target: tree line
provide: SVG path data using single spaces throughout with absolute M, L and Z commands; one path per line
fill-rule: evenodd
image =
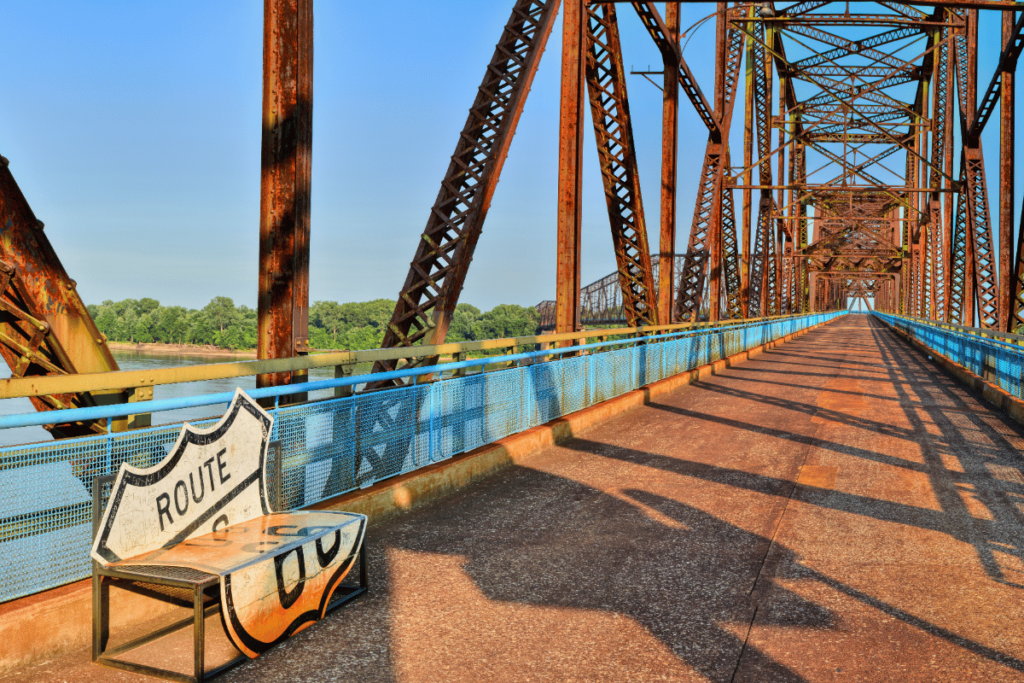
M 236 306 L 230 297 L 215 297 L 202 309 L 190 309 L 180 306 L 164 306 L 153 298 L 127 299 L 116 302 L 109 300 L 87 306 L 100 331 L 112 342 L 206 345 L 228 349 L 253 349 L 257 343 L 257 311 L 244 305 Z M 311 348 L 359 350 L 380 348 L 395 303 L 387 298 L 372 301 L 344 303 L 317 301 L 309 308 L 309 341 Z M 502 303 L 485 313 L 470 304 L 459 304 L 454 312 L 446 341 L 455 342 L 532 335 L 536 333 L 539 316 L 534 308 Z

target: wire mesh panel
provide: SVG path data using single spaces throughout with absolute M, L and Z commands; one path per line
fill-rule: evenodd
M 837 312 L 778 321 L 741 324 L 725 329 L 695 329 L 664 337 L 609 341 L 603 350 L 547 362 L 341 398 L 334 398 L 274 409 L 275 424 L 270 440 L 280 442 L 280 498 L 273 501 L 277 510 L 301 507 L 425 466 L 623 394 L 638 387 L 692 369 L 835 317 Z M 89 557 L 92 484 L 95 477 L 116 473 L 123 462 L 143 469 L 162 461 L 180 434 L 181 423 L 126 432 L 0 449 L 0 601 L 6 601 L 86 577 L 90 570 Z M 1021 359 L 997 356 L 998 375 L 1020 395 Z M 275 463 L 268 463 L 271 491 L 276 489 Z M 214 419 L 192 423 L 198 427 L 210 426 Z M 990 350 L 978 348 L 977 357 Z
M 275 424 L 271 439 L 281 442 L 281 499 L 277 504 L 282 509 L 292 509 L 355 489 L 358 485 L 356 478 L 355 423 L 356 402 L 354 396 L 277 409 L 274 414 Z
M 894 327 L 907 333 L 935 352 L 962 366 L 1013 395 L 1024 399 L 1024 348 L 1010 341 L 982 337 L 968 332 L 941 327 L 935 324 L 924 323 L 887 314 L 874 313 L 878 317 Z
M 638 361 L 641 374 L 637 379 L 637 385 L 641 386 L 664 379 L 666 377 L 664 363 L 664 345 L 653 343 L 639 347 L 640 352 Z
M 364 488 L 384 479 L 424 466 L 430 462 L 429 405 L 430 385 L 419 385 L 358 396 L 354 434 L 356 458 L 352 468 L 358 485 Z
M 147 429 L 107 436 L 87 437 L 33 445 L 11 447 L 0 450 L 0 602 L 83 578 L 91 572 L 88 549 L 92 541 L 91 516 L 92 486 L 96 477 L 116 472 L 123 462 L 139 468 L 150 467 L 165 456 L 178 437 L 181 428 L 176 426 Z M 209 419 L 196 426 L 205 426 L 215 422 Z
M 593 365 L 594 385 L 591 404 L 595 404 L 625 393 L 633 388 L 634 370 L 636 348 L 626 348 L 598 354 L 588 357 Z

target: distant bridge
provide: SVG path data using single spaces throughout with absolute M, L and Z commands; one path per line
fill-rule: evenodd
M 623 299 L 621 280 L 618 272 L 614 272 L 580 289 L 580 308 L 581 326 L 627 325 L 627 320 Z M 538 332 L 548 332 L 555 329 L 556 317 L 556 302 L 552 300 L 543 300 L 535 307 L 540 315 Z M 683 271 L 684 254 L 675 254 L 673 291 L 677 291 L 680 283 L 680 275 Z M 658 283 L 660 255 L 652 253 L 651 260 L 654 282 Z

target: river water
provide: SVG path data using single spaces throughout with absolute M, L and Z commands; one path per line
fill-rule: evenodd
M 142 370 L 230 362 L 231 358 L 213 358 L 195 355 L 154 355 L 131 351 L 113 351 L 114 356 L 122 370 Z M 171 385 L 162 385 L 154 387 L 154 400 L 187 396 L 232 391 L 237 387 L 247 390 L 255 388 L 255 376 L 203 381 Z M 225 406 L 214 405 L 202 407 L 167 411 L 153 414 L 153 424 L 158 425 L 218 416 L 224 412 Z M 40 426 L 14 429 L 0 429 L 0 447 L 40 442 L 52 441 L 50 434 Z M 35 412 L 29 398 L 0 399 L 0 415 L 8 415 Z M 333 378 L 333 367 L 312 369 L 310 373 L 310 380 Z M 332 390 L 311 393 L 310 398 L 322 398 L 332 395 Z M 0 363 L 0 379 L 10 377 L 9 367 Z

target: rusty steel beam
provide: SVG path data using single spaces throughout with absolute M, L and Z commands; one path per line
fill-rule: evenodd
M 678 110 L 679 92 L 678 65 L 673 52 L 663 53 L 664 68 L 661 181 L 658 293 L 658 309 L 659 319 L 664 325 L 673 322 L 675 291 L 675 258 L 678 161 Z M 680 30 L 680 8 L 678 2 L 667 2 L 665 22 L 667 40 L 673 45 L 678 45 Z
M 591 6 L 587 11 L 586 70 L 587 86 L 615 254 L 623 295 L 624 312 L 629 326 L 658 325 L 658 313 L 631 121 L 615 8 L 610 6 Z
M 912 0 L 912 5 L 941 8 L 971 8 L 975 10 L 1017 11 L 1024 10 L 1024 2 L 1004 2 L 1004 0 Z M 809 2 L 803 2 L 779 11 L 779 22 L 791 17 L 799 17 L 813 10 L 838 0 L 813 0 Z M 850 21 L 848 15 L 830 15 L 823 21 L 859 25 L 856 20 Z M 626 3 L 635 0 L 588 0 L 588 4 L 596 5 Z M 852 6 L 868 3 L 876 4 L 879 0 L 848 0 Z M 689 0 L 705 4 L 706 0 Z M 843 23 L 843 18 L 849 20 Z
M 455 308 L 520 116 L 554 22 L 559 0 L 516 0 L 479 87 L 423 231 L 382 343 L 384 348 L 443 343 Z M 375 372 L 397 368 L 399 361 L 382 361 L 374 365 Z M 431 364 L 431 358 L 406 361 L 418 365 Z
M 748 43 L 748 71 L 750 75 L 746 86 L 751 89 L 753 112 L 751 124 L 756 124 L 756 131 L 760 193 L 757 222 L 752 259 L 749 299 L 752 315 L 766 315 L 770 311 L 775 311 L 775 301 L 769 290 L 774 291 L 775 233 L 771 215 L 775 213 L 771 190 L 773 184 L 770 154 L 771 142 L 770 138 L 771 128 L 773 66 L 771 59 L 766 59 L 765 46 L 769 43 L 763 22 L 753 24 L 753 30 Z M 763 8 L 754 7 L 755 15 L 759 16 Z
M 584 0 L 564 0 L 561 75 L 557 235 L 556 333 L 576 332 L 580 325 L 579 293 L 580 287 L 581 196 L 585 69 L 584 49 L 587 13 L 584 7 Z
M 732 224 L 732 235 L 723 235 L 723 206 L 732 206 L 723 201 L 724 193 L 732 191 L 723 187 L 724 170 L 728 163 L 728 146 L 713 133 L 709 133 L 686 256 L 676 306 L 679 320 L 697 320 L 707 293 L 709 320 L 718 320 L 722 312 L 722 284 L 723 274 L 730 278 L 733 272 L 738 273 L 738 268 L 733 269 L 730 259 L 736 259 L 734 223 L 727 215 L 724 219 Z M 728 26 L 726 3 L 718 3 L 718 17 L 716 34 L 715 111 L 721 114 L 719 119 L 723 141 L 728 138 L 743 52 L 744 36 L 742 31 Z
M 751 188 L 752 182 L 753 142 L 755 121 L 755 73 L 756 65 L 754 39 L 747 40 L 744 76 L 745 106 L 744 111 L 743 142 L 743 184 L 747 186 L 742 189 L 741 198 L 741 237 L 740 248 L 741 302 L 742 316 L 747 318 L 750 314 L 750 247 L 752 232 L 753 193 Z M 751 5 L 748 11 L 748 16 L 752 17 L 756 16 L 755 6 Z
M 257 355 L 259 359 L 286 358 L 308 353 L 308 302 L 313 74 L 313 19 L 312 0 L 264 0 L 263 85 L 259 252 L 258 329 Z M 257 386 L 274 386 L 304 380 L 307 374 L 304 370 L 257 377 Z
M 968 133 L 977 117 L 977 10 L 970 10 L 968 14 L 967 31 L 955 37 L 957 87 L 960 109 L 963 144 L 961 169 L 966 186 L 968 240 L 966 246 L 967 252 L 964 309 L 965 319 L 973 320 L 976 306 L 980 325 L 986 329 L 1001 330 L 998 290 L 997 257 L 993 236 L 983 154 L 980 140 L 971 140 Z
M 1012 332 L 1017 326 L 1013 301 L 1016 269 L 1012 262 L 1014 237 L 1014 205 L 1015 175 L 1014 162 L 1015 140 L 1015 96 L 1014 89 L 1017 58 L 1024 43 L 1024 15 L 1015 24 L 1013 12 L 1004 12 L 1002 16 L 1002 36 L 1004 48 L 1000 63 L 1000 131 L 999 154 L 999 268 L 998 294 L 1000 331 Z M 972 129 L 984 126 L 985 107 L 984 98 L 979 116 Z M 1012 60 L 1008 58 L 1014 52 Z
M 1013 79 L 1017 61 L 1024 46 L 1024 14 L 1014 25 L 1014 12 L 1005 12 L 1002 17 L 1002 38 L 1004 47 L 994 74 L 978 108 L 977 115 L 971 126 L 967 136 L 970 141 L 977 141 L 996 106 L 1006 92 L 1012 93 Z
M 953 222 L 950 253 L 949 278 L 948 313 L 947 322 L 962 324 L 970 324 L 964 322 L 967 310 L 972 310 L 971 315 L 973 320 L 973 299 L 969 296 L 968 285 L 968 252 L 969 234 L 966 204 L 966 193 L 965 189 L 957 193 L 955 215 Z M 963 164 L 961 164 L 961 187 L 965 188 L 966 184 L 963 180 Z
M 671 61 L 678 70 L 678 83 L 685 93 L 712 137 L 719 143 L 723 137 L 720 123 L 722 114 L 717 109 L 713 111 L 688 65 L 683 57 L 678 44 L 678 34 L 673 41 L 670 37 L 670 31 L 658 12 L 653 2 L 632 2 L 636 12 L 662 54 L 665 62 Z
M 728 166 L 728 133 L 720 136 L 719 151 L 716 161 L 712 190 L 712 202 L 708 218 L 707 241 L 708 321 L 719 321 L 721 314 L 722 238 L 723 202 L 724 194 L 731 191 L 723 186 L 724 168 Z M 726 93 L 727 81 L 727 2 L 718 2 L 716 18 L 714 104 L 720 126 L 728 97 Z M 712 131 L 712 138 L 716 137 Z
M 15 378 L 118 371 L 118 365 L 77 292 L 75 283 L 66 272 L 44 231 L 44 225 L 35 215 L 10 171 L 8 159 L 0 157 L 0 260 L 0 353 Z M 30 400 L 37 412 L 118 403 L 135 400 L 135 396 L 124 390 L 33 396 Z M 106 424 L 102 421 L 46 425 L 55 439 L 107 432 Z M 143 425 L 138 422 L 113 424 L 114 430 Z

